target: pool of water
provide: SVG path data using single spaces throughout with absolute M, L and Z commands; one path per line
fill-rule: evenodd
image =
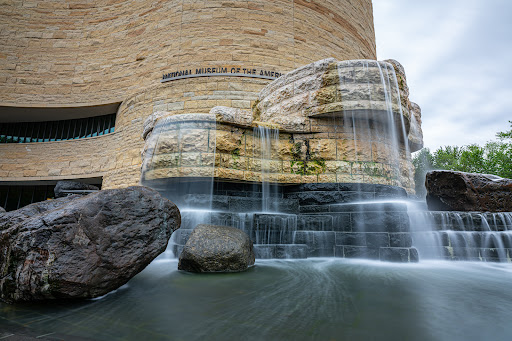
M 123 287 L 101 298 L 71 303 L 18 304 L 14 305 L 0 304 L 0 330 L 7 336 L 9 332 L 67 339 L 101 340 L 405 340 L 512 340 L 512 264 L 464 262 L 421 262 L 417 264 L 400 264 L 340 259 L 309 259 L 288 261 L 275 260 L 259 261 L 248 272 L 233 274 L 193 274 L 177 271 L 176 260 L 156 260 Z

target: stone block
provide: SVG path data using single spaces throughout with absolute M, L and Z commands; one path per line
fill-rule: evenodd
M 379 250 L 380 260 L 384 261 L 397 262 L 418 262 L 418 257 L 417 250 L 414 248 L 380 248 Z
M 333 217 L 328 215 L 301 215 L 297 217 L 297 230 L 314 231 L 332 231 L 333 227 Z
M 366 246 L 366 237 L 364 233 L 340 232 L 336 232 L 335 235 L 335 242 L 336 246 Z
M 343 251 L 345 259 L 346 258 L 355 258 L 372 259 L 374 260 L 379 259 L 379 249 L 371 248 L 369 248 L 365 246 L 343 246 Z
M 370 233 L 365 233 L 367 247 L 372 248 L 390 247 L 390 238 L 388 233 L 374 233 L 368 232 Z
M 308 257 L 308 250 L 307 245 L 293 244 L 287 245 L 275 245 L 275 258 L 282 259 L 304 259 Z
M 411 247 L 412 245 L 412 239 L 410 233 L 389 233 L 390 242 L 389 246 L 392 247 Z
M 364 212 L 362 213 L 351 213 L 351 218 L 353 227 L 356 231 L 365 232 L 409 232 L 409 218 L 405 212 Z

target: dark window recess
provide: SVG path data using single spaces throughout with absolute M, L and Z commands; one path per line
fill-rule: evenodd
M 39 142 L 58 141 L 100 136 L 114 132 L 115 128 L 116 113 L 107 115 L 78 119 L 54 121 L 42 122 L 1 123 L 0 124 L 0 143 L 20 143 Z
M 30 204 L 43 201 L 50 199 L 55 199 L 54 190 L 56 182 L 48 184 L 28 185 L 0 185 L 0 207 L 3 207 L 7 211 L 11 211 L 16 210 Z M 98 182 L 90 182 L 101 189 L 101 180 Z
M 0 186 L 0 205 L 7 211 L 15 210 L 35 202 L 38 202 L 54 198 L 54 184 L 50 185 L 24 186 Z

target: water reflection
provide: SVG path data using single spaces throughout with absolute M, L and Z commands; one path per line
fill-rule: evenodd
M 506 340 L 512 333 L 512 327 L 509 322 L 512 317 L 512 270 L 511 265 L 461 262 L 423 262 L 416 264 L 398 264 L 358 260 L 330 259 L 310 259 L 289 261 L 260 261 L 246 273 L 198 275 L 175 271 L 178 262 L 171 260 L 162 260 L 153 263 L 124 287 L 98 300 L 68 304 L 0 305 L 0 329 L 11 328 L 14 322 L 27 327 L 35 334 L 56 332 L 69 338 L 80 337 L 96 340 L 239 340 L 411 340 Z

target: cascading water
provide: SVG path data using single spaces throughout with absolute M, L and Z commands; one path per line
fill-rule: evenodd
M 278 212 L 278 202 L 276 199 L 278 196 L 278 187 L 276 183 L 276 179 L 272 179 L 271 176 L 273 173 L 272 165 L 273 161 L 272 154 L 272 150 L 277 148 L 279 141 L 279 130 L 263 126 L 258 126 L 253 129 L 253 135 L 256 141 L 254 148 L 253 153 L 260 154 L 261 176 L 261 206 L 262 212 Z
M 417 236 L 428 236 L 427 242 L 419 240 L 418 245 L 425 249 L 430 249 L 430 253 L 425 258 L 436 258 L 456 260 L 512 262 L 512 213 L 490 213 L 468 212 L 436 212 L 418 211 L 409 215 L 417 222 Z
M 158 120 L 146 143 L 147 147 L 142 168 L 141 184 L 158 190 L 162 195 L 175 203 L 180 210 L 182 217 L 182 227 L 172 235 L 166 256 L 173 257 L 181 251 L 181 240 L 186 240 L 195 226 L 201 223 L 209 223 L 212 209 L 212 202 L 214 181 L 216 140 L 216 119 L 214 115 L 206 114 L 186 114 L 166 117 Z
M 141 183 L 155 188 L 178 205 L 182 213 L 182 226 L 173 236 L 170 247 L 176 256 L 180 253 L 193 228 L 200 223 L 232 226 L 244 230 L 254 241 L 257 258 L 355 257 L 406 262 L 422 259 L 470 259 L 510 261 L 510 214 L 463 217 L 459 214 L 426 212 L 424 206 L 406 200 L 412 177 L 405 117 L 411 116 L 404 112 L 394 66 L 385 62 L 359 60 L 336 63 L 336 73 L 338 78 L 337 93 L 344 110 L 329 112 L 316 121 L 321 128 L 320 138 L 335 145 L 336 161 L 339 155 L 346 155 L 350 161 L 338 161 L 333 182 L 292 185 L 280 184 L 280 170 L 286 166 L 279 156 L 288 153 L 294 157 L 289 166 L 291 173 L 309 177 L 310 164 L 322 167 L 321 153 L 306 140 L 282 132 L 263 124 L 241 133 L 234 128 L 217 127 L 215 115 L 199 114 L 174 115 L 158 121 L 148 141 Z M 247 181 L 229 182 L 222 179 L 222 172 L 216 172 L 215 165 L 223 167 L 236 161 L 238 165 L 248 164 L 242 179 Z M 284 139 L 293 141 L 291 151 L 286 150 Z M 223 139 L 220 147 L 216 142 L 219 131 Z M 244 138 L 235 140 L 231 134 L 238 134 Z M 236 150 L 225 149 L 235 144 Z M 313 107 L 322 103 L 308 103 Z M 215 154 L 218 147 L 223 153 Z

